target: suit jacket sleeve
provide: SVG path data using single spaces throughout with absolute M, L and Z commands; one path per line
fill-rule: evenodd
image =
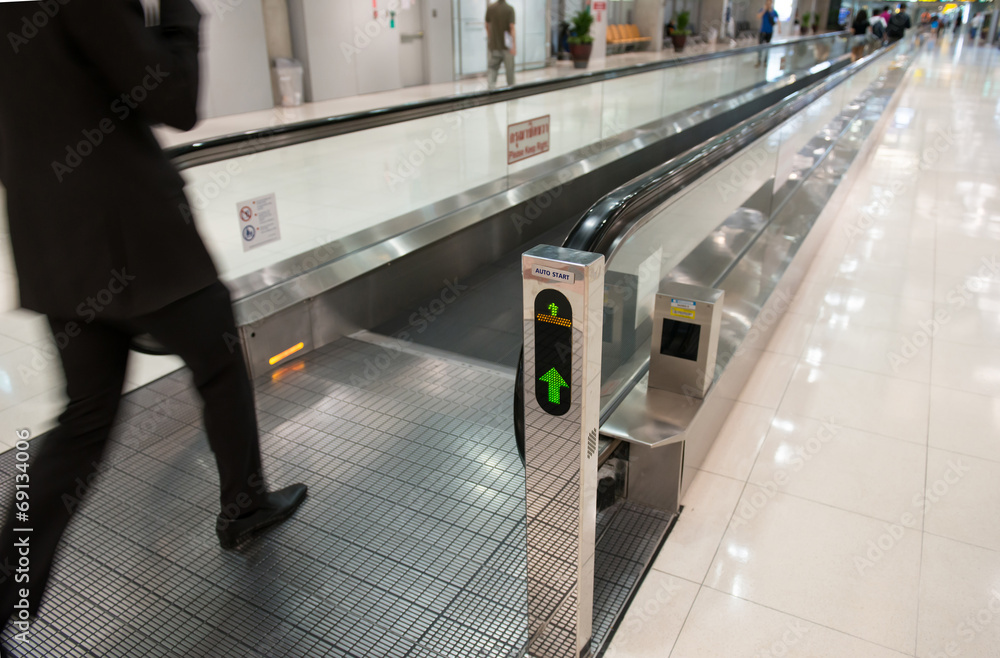
M 60 17 L 70 38 L 105 80 L 116 99 L 111 109 L 119 116 L 135 111 L 151 124 L 162 123 L 183 130 L 191 129 L 197 123 L 197 102 L 199 79 L 199 25 L 201 16 L 190 0 L 161 0 L 159 27 L 146 29 L 142 7 L 137 0 L 72 0 L 62 7 Z

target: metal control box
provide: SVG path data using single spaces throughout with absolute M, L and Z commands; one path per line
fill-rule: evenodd
M 681 283 L 669 283 L 661 286 L 661 292 L 657 294 L 654 309 L 648 387 L 703 399 L 714 379 L 723 305 L 724 291 Z

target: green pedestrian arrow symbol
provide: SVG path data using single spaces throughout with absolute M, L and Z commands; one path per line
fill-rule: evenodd
M 567 387 L 569 386 L 553 366 L 546 374 L 538 379 L 548 384 L 548 402 L 555 404 L 560 404 L 561 390 L 562 387 Z

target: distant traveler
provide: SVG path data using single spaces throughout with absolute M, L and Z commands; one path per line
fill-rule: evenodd
M 973 18 L 970 25 L 970 38 L 974 41 L 979 30 L 983 26 L 984 17 L 983 13 L 977 13 Z
M 864 55 L 865 44 L 864 40 L 858 37 L 864 37 L 867 33 L 869 27 L 869 23 L 866 9 L 861 9 L 857 14 L 852 25 L 852 31 L 856 41 L 852 47 L 852 58 L 855 62 Z
M 962 21 L 961 10 L 957 11 L 956 10 L 953 31 L 954 34 L 958 34 L 961 30 L 963 23 Z
M 761 22 L 759 37 L 759 44 L 770 43 L 772 39 L 775 29 L 780 33 L 780 26 L 778 22 L 778 14 L 773 8 L 772 0 L 765 0 L 765 4 L 763 8 L 758 11 L 758 17 Z M 757 66 L 760 66 L 763 55 L 763 51 L 758 53 Z
M 8 566 L 19 562 L 15 541 L 23 541 L 12 501 L 0 539 L 0 623 L 25 621 L 37 614 L 61 536 L 99 471 L 125 380 L 130 341 L 135 334 L 147 333 L 186 362 L 204 404 L 204 427 L 219 470 L 221 510 L 216 525 L 219 544 L 230 549 L 290 516 L 306 496 L 305 484 L 269 493 L 264 484 L 253 393 L 236 335 L 230 298 L 191 220 L 182 182 L 148 127 L 160 122 L 186 131 L 197 123 L 199 13 L 189 0 L 160 0 L 160 26 L 147 28 L 139 0 L 54 3 L 46 25 L 23 38 L 22 29 L 43 15 L 35 2 L 0 3 L 0 33 L 17 37 L 0 49 L 0 180 L 6 188 L 10 236 L 18 278 L 21 306 L 47 316 L 65 375 L 68 401 L 56 428 L 39 439 L 25 477 L 30 506 L 30 566 L 16 584 Z
M 902 4 L 898 5 L 899 11 L 891 16 L 887 28 L 887 35 L 890 43 L 893 43 L 901 39 L 905 35 L 905 30 L 911 27 L 911 21 Z
M 516 53 L 515 10 L 504 0 L 498 0 L 493 4 L 488 6 L 486 14 L 486 24 L 488 43 L 488 85 L 491 90 L 495 88 L 500 65 L 504 65 L 507 85 L 511 87 L 515 83 L 514 60 Z
M 862 36 L 868 33 L 869 23 L 867 12 L 865 9 L 861 9 L 858 13 L 852 25 L 852 31 L 855 36 Z
M 885 31 L 887 23 L 881 12 L 875 12 L 869 20 L 871 31 L 873 36 L 880 41 L 884 41 L 885 37 Z

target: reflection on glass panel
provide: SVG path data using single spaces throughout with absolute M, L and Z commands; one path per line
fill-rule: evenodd
M 756 217 L 758 223 L 770 216 L 774 174 L 780 142 L 779 130 L 756 142 L 721 167 L 657 209 L 646 224 L 627 237 L 607 265 L 605 296 L 605 321 L 612 324 L 605 331 L 602 359 L 602 397 L 607 400 L 628 383 L 628 379 L 648 357 L 652 330 L 650 309 L 661 284 L 696 247 L 731 216 Z
M 460 41 L 461 45 L 460 58 L 460 75 L 464 76 L 482 73 L 486 73 L 488 60 L 487 49 L 487 34 L 483 18 L 471 19 L 463 17 L 460 21 Z
M 609 80 L 603 83 L 604 92 L 603 101 L 603 137 L 608 138 L 628 130 L 661 118 L 661 102 L 664 79 L 662 70 Z
M 485 26 L 485 16 L 488 5 L 496 0 L 453 0 L 453 9 L 459 31 L 458 40 L 460 46 L 456 51 L 458 55 L 455 67 L 458 77 L 485 73 L 487 69 L 487 34 Z M 546 59 L 546 16 L 547 8 L 545 0 L 506 0 L 515 11 L 516 54 L 514 60 L 518 70 L 544 67 Z
M 475 190 L 485 196 L 484 185 L 504 180 L 506 173 L 506 108 L 501 104 L 469 109 L 280 148 L 186 169 L 183 173 L 199 229 L 226 279 L 233 279 L 327 243 L 369 229 L 446 198 L 464 193 L 466 203 L 477 201 Z M 245 252 L 237 228 L 237 203 L 271 193 L 275 193 L 282 240 Z
M 550 132 L 549 151 L 514 164 L 509 168 L 512 174 L 599 142 L 601 138 L 601 84 L 581 86 L 549 93 L 524 97 L 507 103 L 509 119 L 512 124 L 546 116 L 550 116 Z

